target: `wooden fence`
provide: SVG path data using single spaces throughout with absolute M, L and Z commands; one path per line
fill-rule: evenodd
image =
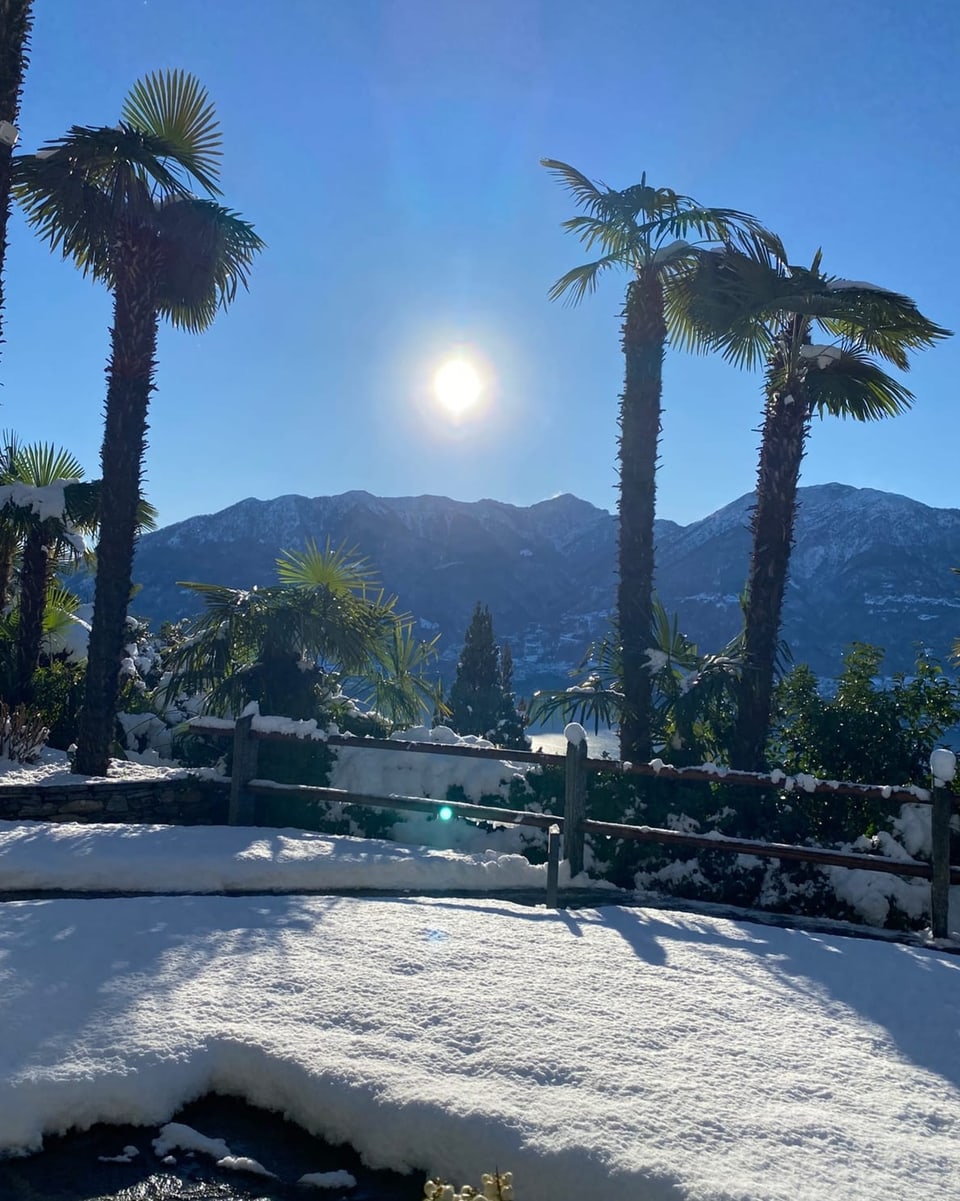
M 385 750 L 565 767 L 564 816 L 437 799 L 397 795 L 373 796 L 320 786 L 282 784 L 256 778 L 258 741 L 279 741 L 303 746 L 311 744 L 295 733 L 256 730 L 249 715 L 229 726 L 194 719 L 189 726 L 197 734 L 234 738 L 229 817 L 230 824 L 252 824 L 255 796 L 278 796 L 435 814 L 444 806 L 454 815 L 477 820 L 545 829 L 548 834 L 547 904 L 556 907 L 560 847 L 574 877 L 582 871 L 586 833 L 603 836 L 929 879 L 931 883 L 931 914 L 933 938 L 949 937 L 949 885 L 960 884 L 960 867 L 950 865 L 950 818 L 955 796 L 942 786 L 930 791 L 843 782 L 804 780 L 804 791 L 892 803 L 930 804 L 932 851 L 931 864 L 821 848 L 689 833 L 650 826 L 598 821 L 586 817 L 586 784 L 589 773 L 609 773 L 687 782 L 702 782 L 779 791 L 789 782 L 783 773 L 759 774 L 704 767 L 674 767 L 655 760 L 650 764 L 626 764 L 612 759 L 588 759 L 586 741 L 568 744 L 566 755 L 334 735 L 325 738 L 326 745 L 375 751 Z

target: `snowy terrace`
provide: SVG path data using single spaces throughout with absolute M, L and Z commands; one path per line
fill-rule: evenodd
M 474 897 L 273 895 L 298 889 L 484 893 L 508 887 L 543 888 L 545 869 L 506 849 L 441 848 L 275 829 L 0 822 L 0 881 L 7 888 L 84 893 L 129 888 L 158 895 L 121 898 L 71 897 L 10 901 L 0 906 L 0 1004 L 6 1036 L 0 1056 L 0 1155 L 39 1149 L 45 1136 L 102 1121 L 142 1124 L 141 1155 L 177 1154 L 175 1132 L 159 1132 L 184 1103 L 215 1090 L 288 1115 L 307 1130 L 356 1147 L 368 1164 L 478 1182 L 484 1171 L 512 1168 L 518 1201 L 624 1201 L 819 1201 L 830 1196 L 859 1201 L 923 1194 L 960 1201 L 960 959 L 947 948 L 859 938 L 846 928 L 779 928 L 709 909 L 681 912 L 635 904 L 561 911 Z M 49 751 L 35 774 L 63 784 L 66 765 Z M 164 896 L 188 888 L 193 891 L 259 891 L 256 896 Z M 125 777 L 172 770 L 124 765 Z

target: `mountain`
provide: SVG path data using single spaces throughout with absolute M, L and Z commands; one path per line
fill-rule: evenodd
M 356 547 L 377 567 L 386 590 L 398 594 L 400 608 L 416 615 L 425 637 L 440 631 L 444 674 L 451 675 L 473 607 L 479 599 L 490 606 L 498 639 L 512 644 L 518 692 L 563 682 L 590 641 L 604 633 L 615 602 L 616 523 L 612 515 L 568 494 L 524 508 L 489 500 L 467 503 L 439 497 L 383 498 L 358 490 L 333 497 L 284 496 L 267 502 L 249 498 L 214 515 L 194 517 L 142 537 L 133 574 L 141 589 L 132 607 L 155 622 L 187 616 L 198 609 L 197 598 L 175 582 L 193 580 L 245 587 L 275 582 L 275 559 L 283 549 L 301 549 L 309 539 Z M 918 642 L 944 659 L 960 629 L 960 582 L 948 569 L 960 563 L 960 510 L 934 509 L 899 495 L 836 484 L 802 488 L 783 631 L 795 657 L 825 676 L 837 673 L 844 647 L 857 638 L 887 648 L 886 670 L 910 669 Z M 751 493 L 688 527 L 664 520 L 657 523 L 657 583 L 668 610 L 679 612 L 683 629 L 704 649 L 718 649 L 740 625 L 739 599 L 748 563 Z

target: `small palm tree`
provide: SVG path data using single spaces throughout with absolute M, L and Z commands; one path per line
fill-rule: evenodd
M 720 243 L 779 252 L 779 242 L 753 217 L 733 210 L 704 207 L 690 197 L 647 184 L 645 174 L 638 184 L 620 191 L 596 184 L 568 164 L 545 158 L 543 164 L 573 196 L 585 213 L 563 222 L 563 228 L 576 235 L 588 251 L 596 246 L 603 252 L 599 258 L 568 271 L 551 287 L 550 299 L 564 297 L 576 304 L 596 288 L 601 274 L 612 268 L 626 269 L 631 275 L 623 310 L 622 345 L 625 363 L 625 382 L 621 396 L 619 453 L 620 481 L 617 615 L 622 648 L 623 710 L 620 729 L 622 759 L 648 760 L 652 750 L 652 682 L 646 654 L 652 645 L 656 468 L 661 421 L 662 364 L 671 329 L 665 300 L 677 276 L 687 270 L 703 246 Z
M 16 703 L 31 701 L 32 680 L 40 660 L 43 639 L 53 613 L 72 597 L 55 586 L 55 573 L 83 561 L 92 566 L 95 557 L 87 551 L 85 536 L 95 533 L 99 513 L 101 481 L 83 481 L 83 468 L 72 453 L 47 443 L 20 445 L 12 434 L 4 434 L 7 449 L 0 462 L 0 550 L 9 555 L 8 574 L 19 557 L 19 575 L 17 593 L 16 645 L 13 692 Z M 143 499 L 138 504 L 138 530 L 155 528 L 157 511 Z
M 680 631 L 677 615 L 671 617 L 660 600 L 655 598 L 653 608 L 653 635 L 646 655 L 653 688 L 652 704 L 655 750 L 673 763 L 699 762 L 705 755 L 718 760 L 723 757 L 723 735 L 729 724 L 742 663 L 742 650 L 739 636 L 716 654 L 702 654 L 695 643 Z M 624 705 L 620 643 L 615 627 L 608 635 L 590 646 L 573 675 L 588 672 L 578 683 L 565 689 L 536 692 L 531 704 L 530 719 L 535 724 L 559 715 L 563 720 L 592 724 L 597 734 L 601 726 L 611 726 L 621 721 Z
M 120 657 L 129 598 L 149 398 L 154 388 L 159 317 L 191 332 L 202 332 L 247 282 L 250 265 L 263 244 L 248 223 L 212 199 L 197 199 L 189 188 L 196 185 L 211 198 L 219 195 L 220 128 L 204 88 L 190 75 L 177 71 L 152 75 L 137 83 L 125 102 L 119 127 L 72 127 L 65 136 L 17 162 L 16 189 L 30 223 L 50 246 L 112 289 L 114 301 L 102 459 L 102 487 L 97 575 L 84 704 L 78 736 L 77 769 L 88 774 L 105 774 L 114 725 Z
M 166 696 L 205 694 L 205 708 L 211 712 L 236 716 L 249 701 L 257 701 L 262 712 L 297 718 L 316 717 L 342 674 L 360 675 L 373 663 L 397 621 L 393 601 L 377 589 L 370 566 L 353 551 L 328 545 L 323 552 L 311 543 L 303 553 L 287 552 L 277 562 L 280 585 L 246 591 L 217 585 L 181 582 L 204 599 L 206 610 L 190 624 L 188 636 L 167 662 L 172 676 L 166 687 Z
M 0 490 L 5 544 L 19 544 L 20 564 L 17 612 L 15 666 L 13 690 L 14 704 L 31 700 L 32 679 L 39 663 L 47 598 L 57 566 L 63 559 L 79 559 L 86 551 L 81 530 L 90 531 L 95 523 L 95 511 L 83 487 L 76 487 L 84 477 L 80 462 L 67 451 L 48 444 L 22 445 L 10 445 L 0 476 Z
M 427 671 L 439 657 L 437 646 L 440 634 L 428 641 L 416 638 L 412 619 L 399 619 L 388 626 L 366 667 L 355 681 L 356 689 L 374 712 L 396 728 L 414 726 L 430 715 L 448 716 L 450 711 L 442 697 L 442 686 L 437 676 L 430 676 Z
M 775 658 L 794 530 L 801 462 L 814 413 L 867 421 L 900 414 L 913 403 L 912 393 L 877 364 L 877 357 L 904 371 L 909 365 L 909 352 L 930 346 L 950 333 L 926 318 L 909 298 L 869 284 L 833 278 L 822 272 L 819 252 L 809 268 L 791 267 L 756 247 L 751 255 L 729 249 L 700 255 L 670 294 L 671 315 L 680 341 L 694 347 L 719 349 L 727 359 L 745 367 L 765 365 L 765 408 L 755 504 L 752 519 L 752 548 L 745 600 L 744 659 L 731 757 L 734 768 L 763 770 L 775 675 Z M 814 333 L 826 340 L 814 345 Z

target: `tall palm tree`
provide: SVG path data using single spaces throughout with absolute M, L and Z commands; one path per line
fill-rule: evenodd
M 719 243 L 778 252 L 779 243 L 754 217 L 732 210 L 704 207 L 690 197 L 647 184 L 645 174 L 637 185 L 618 191 L 595 183 L 567 164 L 546 158 L 542 163 L 572 195 L 585 214 L 564 221 L 563 228 L 576 235 L 588 251 L 596 246 L 604 253 L 596 260 L 576 267 L 557 280 L 550 292 L 551 300 L 566 296 L 574 305 L 596 289 L 600 275 L 610 268 L 624 268 L 632 275 L 626 291 L 621 332 L 626 374 L 619 412 L 619 525 L 617 621 L 622 647 L 623 713 L 620 728 L 621 758 L 647 760 L 652 752 L 652 682 L 647 650 L 652 647 L 656 463 L 661 425 L 662 364 L 671 332 L 665 300 L 677 275 L 686 270 L 702 246 Z
M 196 199 L 189 187 L 198 185 L 210 198 L 219 195 L 217 184 L 221 141 L 218 122 L 206 93 L 193 76 L 178 71 L 152 74 L 137 83 L 124 104 L 119 127 L 72 127 L 64 137 L 18 162 L 16 188 L 30 222 L 49 245 L 111 288 L 114 299 L 102 459 L 102 487 L 96 587 L 83 708 L 78 736 L 77 769 L 87 774 L 105 774 L 114 726 L 119 666 L 130 587 L 149 399 L 155 385 L 157 331 L 160 317 L 190 332 L 202 332 L 247 282 L 251 262 L 263 244 L 249 223 L 211 199 Z
M 0 121 L 15 129 L 18 123 L 20 102 L 24 75 L 28 62 L 29 40 L 32 23 L 32 0 L 0 0 Z M 5 139 L 0 138 L 0 347 L 3 341 L 4 268 L 7 243 L 7 228 L 11 206 L 11 191 L 13 170 L 12 153 L 12 134 Z
M 950 333 L 925 317 L 910 298 L 867 283 L 838 279 L 822 273 L 819 251 L 810 268 L 791 267 L 765 253 L 744 254 L 731 249 L 701 254 L 672 292 L 670 309 L 682 343 L 718 348 L 729 360 L 746 367 L 765 364 L 765 404 L 755 504 L 752 517 L 752 547 L 745 601 L 744 656 L 731 758 L 734 767 L 744 770 L 763 770 L 775 672 L 775 658 L 795 523 L 800 467 L 814 413 L 869 421 L 900 414 L 914 402 L 909 389 L 878 366 L 877 357 L 903 371 L 909 367 L 909 352 L 930 346 Z

